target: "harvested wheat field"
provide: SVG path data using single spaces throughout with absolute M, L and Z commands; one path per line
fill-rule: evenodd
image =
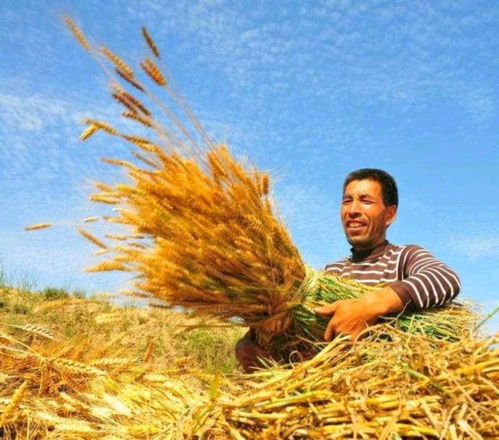
M 82 141 L 102 133 L 130 147 L 133 158 L 103 158 L 105 163 L 123 168 L 127 181 L 115 183 L 98 182 L 91 201 L 112 206 L 114 214 L 101 216 L 113 233 L 99 233 L 99 221 L 91 231 L 81 228 L 80 233 L 97 246 L 98 262 L 87 271 L 123 271 L 134 275 L 134 289 L 126 295 L 146 299 L 159 308 L 116 307 L 102 302 L 68 298 L 31 305 L 32 314 L 6 313 L 1 334 L 1 392 L 3 413 L 0 420 L 5 438 L 209 439 L 332 438 L 396 439 L 401 438 L 497 438 L 499 434 L 499 377 L 498 336 L 486 338 L 475 333 L 481 319 L 471 303 L 455 303 L 436 309 L 391 318 L 367 331 L 364 338 L 354 344 L 341 337 L 326 345 L 320 343 L 326 322 L 315 315 L 314 306 L 360 295 L 373 289 L 306 267 L 282 220 L 276 214 L 272 194 L 272 176 L 233 156 L 228 146 L 213 142 L 163 71 L 160 50 L 144 27 L 141 33 L 151 54 L 134 67 L 105 46 L 93 47 L 70 17 L 65 22 L 83 48 L 103 67 L 110 80 L 110 96 L 120 107 L 131 131 L 118 129 L 105 121 L 86 119 Z M 244 333 L 240 326 L 256 328 L 259 343 L 272 352 L 279 363 L 248 377 L 237 370 L 232 352 L 235 342 Z M 51 226 L 48 222 L 26 227 L 32 231 Z M 7 304 L 16 294 L 4 292 Z M 168 309 L 181 307 L 183 315 Z
M 498 338 L 476 339 L 469 337 L 457 342 L 439 341 L 401 331 L 387 325 L 375 327 L 369 336 L 352 346 L 345 340 L 335 340 L 313 358 L 290 367 L 276 366 L 252 375 L 243 375 L 237 368 L 230 351 L 242 332 L 235 327 L 192 329 L 196 322 L 167 310 L 114 307 L 102 301 L 71 298 L 44 300 L 43 295 L 9 290 L 2 289 L 1 376 L 2 433 L 4 438 L 134 439 L 193 438 L 451 438 L 498 438 L 497 396 L 499 379 Z

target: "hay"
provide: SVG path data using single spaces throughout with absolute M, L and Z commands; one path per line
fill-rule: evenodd
M 438 341 L 398 330 L 384 324 L 371 329 L 370 335 L 353 345 L 344 339 L 336 339 L 310 360 L 289 366 L 273 366 L 250 376 L 235 374 L 227 378 L 207 375 L 195 370 L 174 369 L 129 358 L 102 358 L 74 360 L 61 355 L 54 357 L 56 351 L 74 353 L 73 340 L 57 342 L 44 338 L 42 344 L 28 343 L 27 334 L 14 336 L 8 329 L 2 331 L 0 353 L 0 402 L 3 438 L 126 439 L 268 439 L 272 438 L 313 439 L 352 438 L 377 439 L 396 438 L 491 439 L 499 436 L 499 416 L 497 412 L 499 391 L 499 334 L 488 339 L 464 339 L 458 342 Z M 197 376 L 203 380 L 192 381 Z

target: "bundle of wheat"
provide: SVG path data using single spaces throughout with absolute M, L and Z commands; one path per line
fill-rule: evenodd
M 107 48 L 93 48 L 70 18 L 66 18 L 66 23 L 85 49 L 96 58 L 111 78 L 111 95 L 124 109 L 123 117 L 149 131 L 156 140 L 123 132 L 102 121 L 87 119 L 82 139 L 87 139 L 96 132 L 101 131 L 130 143 L 139 162 L 108 158 L 103 159 L 106 163 L 123 167 L 131 182 L 112 185 L 97 182 L 98 193 L 92 195 L 90 200 L 115 206 L 116 215 L 102 217 L 109 222 L 126 228 L 125 235 L 106 235 L 115 245 L 110 245 L 82 229 L 81 233 L 102 249 L 99 254 L 115 255 L 87 269 L 91 271 L 129 271 L 137 274 L 134 296 L 163 299 L 167 306 L 182 306 L 194 312 L 227 319 L 238 317 L 246 325 L 258 328 L 261 342 L 272 345 L 274 336 L 286 333 L 312 339 L 321 338 L 325 323 L 310 312 L 314 305 L 360 294 L 369 289 L 313 270 L 307 269 L 285 226 L 274 213 L 270 195 L 270 175 L 235 159 L 225 145 L 217 145 L 211 140 L 184 101 L 172 88 L 159 67 L 159 52 L 148 32 L 143 28 L 144 38 L 156 60 L 147 57 L 140 65 L 147 77 L 163 90 L 170 105 L 164 104 L 123 59 Z M 433 312 L 405 315 L 400 321 L 403 329 L 453 340 L 469 330 L 474 317 L 465 307 L 454 305 Z M 161 123 L 155 113 L 127 88 L 136 90 L 155 105 L 154 110 L 167 117 L 168 123 Z

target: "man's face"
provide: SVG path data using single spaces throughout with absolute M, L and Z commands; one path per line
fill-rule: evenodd
M 390 206 L 385 206 L 383 201 L 381 184 L 373 180 L 367 179 L 365 180 L 354 180 L 347 185 L 344 192 L 341 210 L 341 218 L 346 237 L 348 241 L 354 248 L 359 249 L 369 248 L 377 245 L 385 240 L 386 230 L 396 217 L 396 208 L 394 205 Z

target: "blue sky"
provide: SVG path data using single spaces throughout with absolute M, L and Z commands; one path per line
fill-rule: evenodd
M 342 180 L 349 171 L 363 167 L 382 167 L 398 180 L 401 201 L 397 221 L 389 230 L 389 240 L 397 244 L 415 243 L 424 246 L 460 273 L 463 285 L 462 295 L 484 304 L 487 311 L 499 305 L 499 225 L 497 188 L 499 184 L 499 55 L 499 3 L 483 0 L 437 1 L 245 1 L 211 0 L 78 1 L 2 0 L 0 11 L 0 213 L 0 262 L 10 278 L 34 280 L 40 288 L 52 285 L 91 292 L 126 287 L 126 276 L 85 274 L 81 269 L 91 263 L 94 249 L 75 230 L 82 218 L 104 213 L 87 200 L 93 180 L 118 181 L 121 177 L 117 171 L 99 161 L 100 156 L 126 156 L 127 146 L 96 135 L 89 144 L 78 141 L 83 116 L 115 121 L 120 111 L 107 96 L 106 78 L 92 59 L 78 46 L 64 26 L 61 17 L 69 13 L 94 43 L 105 44 L 132 63 L 146 55 L 139 28 L 145 24 L 159 45 L 179 89 L 215 138 L 227 141 L 235 154 L 247 156 L 260 168 L 272 171 L 276 178 L 272 194 L 306 262 L 317 268 L 349 254 L 338 216 Z M 53 221 L 55 228 L 31 233 L 23 232 L 23 226 L 43 221 Z M 499 318 L 490 325 L 498 330 Z M 101 233 L 96 223 L 91 232 Z

